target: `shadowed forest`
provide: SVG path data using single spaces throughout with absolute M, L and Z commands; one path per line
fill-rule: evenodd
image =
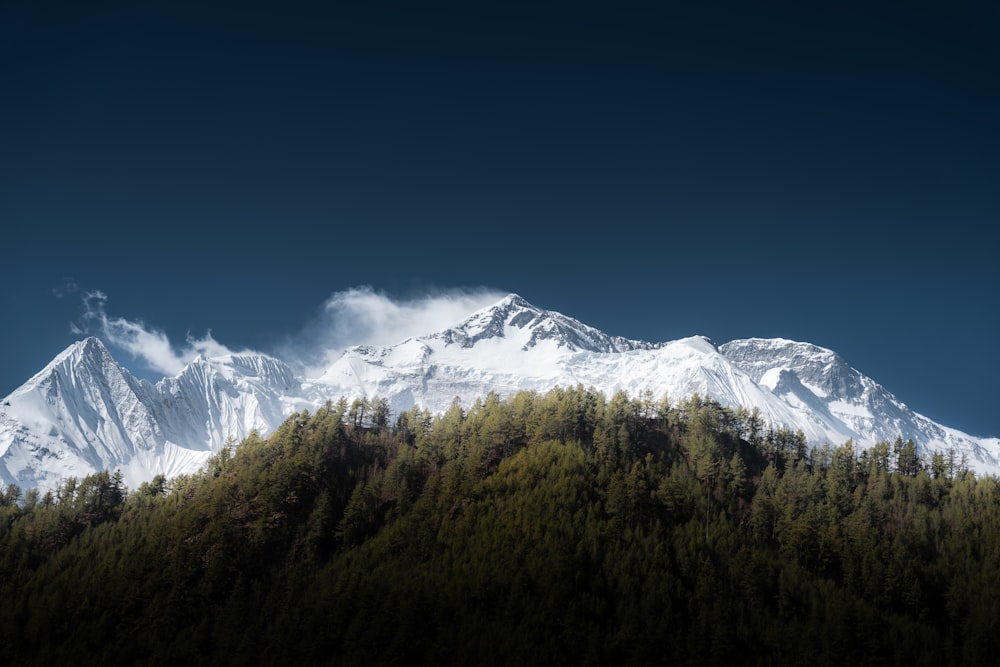
M 271 664 L 578 665 L 727 664 L 784 665 L 992 665 L 1000 651 L 1000 481 L 978 477 L 947 451 L 920 457 L 912 442 L 886 442 L 861 452 L 849 442 L 810 450 L 801 434 L 771 427 L 755 412 L 728 409 L 697 396 L 676 405 L 649 397 L 606 396 L 578 387 L 501 398 L 493 394 L 435 417 L 418 409 L 391 416 L 384 400 L 341 402 L 291 417 L 267 439 L 253 436 L 220 452 L 200 473 L 126 489 L 115 472 L 74 479 L 45 494 L 10 486 L 0 494 L 0 665 L 105 664 L 160 665 Z

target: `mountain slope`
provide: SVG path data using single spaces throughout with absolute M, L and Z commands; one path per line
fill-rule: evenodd
M 840 444 L 851 438 L 860 448 L 896 438 L 913 439 L 922 455 L 953 449 L 979 473 L 1000 473 L 1000 439 L 972 437 L 915 413 L 879 384 L 852 368 L 834 352 L 811 344 L 779 339 L 740 339 L 718 346 L 699 335 L 658 344 L 611 336 L 564 315 L 535 307 L 514 293 L 450 328 L 385 347 L 359 346 L 348 349 L 316 378 L 298 378 L 283 361 L 252 353 L 195 359 L 177 376 L 153 384 L 137 379 L 115 361 L 96 337 L 74 344 L 6 399 L 0 410 L 0 482 L 49 488 L 68 475 L 81 476 L 100 469 L 121 468 L 130 487 L 161 472 L 169 475 L 196 470 L 211 453 L 255 430 L 266 435 L 295 411 L 316 408 L 328 400 L 384 397 L 395 414 L 417 405 L 438 413 L 447 409 L 458 396 L 466 405 L 492 391 L 505 396 L 523 390 L 546 391 L 556 386 L 589 386 L 609 395 L 621 390 L 633 397 L 644 391 L 676 401 L 697 393 L 733 407 L 758 408 L 766 423 L 802 431 L 811 445 Z
M 448 344 L 457 344 L 464 348 L 474 347 L 478 341 L 494 338 L 512 338 L 523 343 L 521 349 L 526 351 L 545 341 L 552 343 L 558 348 L 568 351 L 583 351 L 607 353 L 615 353 L 641 349 L 654 349 L 663 345 L 610 336 L 574 319 L 553 311 L 546 311 L 533 306 L 517 294 L 509 294 L 497 303 L 474 313 L 459 325 L 424 338 L 444 340 Z
M 812 344 L 780 339 L 747 339 L 732 341 L 720 346 L 720 351 L 736 365 L 748 373 L 753 379 L 790 405 L 802 406 L 812 413 L 830 421 L 842 424 L 849 436 L 864 447 L 880 441 L 893 441 L 898 437 L 913 439 L 922 455 L 951 450 L 966 454 L 974 470 L 996 473 L 1000 467 L 1000 442 L 995 438 L 978 438 L 941 425 L 922 415 L 914 412 L 882 386 L 850 366 L 833 351 Z
M 90 338 L 72 345 L 50 362 L 45 368 L 5 399 L 0 421 L 0 480 L 27 486 L 47 486 L 65 476 L 105 469 L 130 460 L 136 456 L 137 450 L 162 448 L 164 438 L 151 408 L 155 391 L 149 383 L 138 380 L 117 363 L 99 340 Z
M 477 312 L 454 328 L 387 347 L 362 346 L 347 350 L 316 382 L 327 394 L 388 398 L 395 412 L 417 404 L 435 411 L 446 410 L 456 396 L 468 399 L 492 390 L 504 395 L 523 389 L 543 391 L 557 385 L 595 387 L 608 395 L 621 390 L 634 397 L 644 390 L 676 401 L 698 392 L 731 407 L 757 407 L 766 423 L 802 431 L 811 445 L 840 444 L 850 439 L 861 448 L 898 438 L 913 440 L 922 456 L 954 449 L 957 455 L 965 454 L 971 467 L 981 473 L 1000 473 L 1000 441 L 976 438 L 938 424 L 914 412 L 875 381 L 852 368 L 834 352 L 814 345 L 781 339 L 736 340 L 718 347 L 706 338 L 696 336 L 658 344 L 611 338 L 565 316 L 536 308 L 516 295 L 510 295 L 495 305 Z
M 138 379 L 116 362 L 99 339 L 91 337 L 70 346 L 46 367 L 5 399 L 0 416 L 0 481 L 26 487 L 50 488 L 67 476 L 81 476 L 104 469 L 122 469 L 126 484 L 134 486 L 161 472 L 170 476 L 195 470 L 231 439 L 241 439 L 256 429 L 267 433 L 302 405 L 286 397 L 300 394 L 298 382 L 284 363 L 267 357 L 234 355 L 211 360 L 197 358 L 177 376 L 154 384 Z

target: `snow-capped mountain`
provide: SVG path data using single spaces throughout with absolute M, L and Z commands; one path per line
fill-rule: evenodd
M 965 453 L 973 470 L 989 474 L 1000 474 L 1000 438 L 978 438 L 941 425 L 922 415 L 914 412 L 885 388 L 850 366 L 835 352 L 812 344 L 781 339 L 754 339 L 730 341 L 720 346 L 718 350 L 756 382 L 812 420 L 836 426 L 837 430 L 830 433 L 829 442 L 843 442 L 846 438 L 837 439 L 834 434 L 839 431 L 864 447 L 877 442 L 912 438 L 922 454 L 953 449 L 958 454 Z
M 641 349 L 655 349 L 663 345 L 611 336 L 562 314 L 537 308 L 516 294 L 510 294 L 493 306 L 478 311 L 456 326 L 426 337 L 428 339 L 440 339 L 449 344 L 456 344 L 464 348 L 473 348 L 478 341 L 493 338 L 506 338 L 510 327 L 526 333 L 522 350 L 527 351 L 543 341 L 553 342 L 556 347 L 574 351 L 587 351 L 601 353 L 622 352 Z
M 99 339 L 91 337 L 70 346 L 35 376 L 3 400 L 0 410 L 0 484 L 16 483 L 23 488 L 51 488 L 66 476 L 81 476 L 105 469 L 120 469 L 130 488 L 161 472 L 169 476 L 197 470 L 214 453 L 232 439 L 240 440 L 255 429 L 262 433 L 272 430 L 291 412 L 311 406 L 297 397 L 302 393 L 299 383 L 285 363 L 263 355 L 230 355 L 212 359 L 196 358 L 177 376 L 154 384 L 138 379 L 116 362 Z
M 811 444 L 840 444 L 851 438 L 861 448 L 898 437 L 913 439 L 923 454 L 954 449 L 979 473 L 1000 474 L 1000 439 L 977 438 L 940 425 L 916 413 L 874 381 L 854 369 L 832 351 L 811 344 L 778 339 L 739 339 L 719 346 L 699 335 L 663 343 L 651 343 L 610 336 L 565 315 L 537 308 L 513 293 L 452 327 L 385 347 L 361 346 L 350 348 L 314 378 L 298 378 L 284 362 L 265 355 L 245 354 L 195 359 L 177 376 L 154 384 L 137 379 L 115 361 L 96 337 L 75 343 L 3 401 L 0 411 L 0 483 L 49 488 L 68 475 L 81 476 L 99 470 L 121 468 L 130 487 L 161 473 L 170 475 L 197 470 L 212 453 L 255 430 L 266 435 L 297 410 L 314 409 L 329 399 L 384 396 L 395 413 L 419 405 L 434 412 L 446 410 L 457 396 L 466 406 L 491 390 L 504 396 L 524 389 L 543 392 L 556 386 L 590 386 L 609 395 L 621 390 L 634 397 L 645 389 L 676 402 L 696 392 L 731 406 L 757 407 L 768 424 L 802 430 Z

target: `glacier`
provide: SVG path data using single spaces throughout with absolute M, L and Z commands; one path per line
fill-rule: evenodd
M 633 398 L 646 391 L 675 403 L 697 393 L 731 407 L 757 408 L 767 424 L 802 431 L 811 446 L 838 445 L 852 439 L 857 449 L 900 438 L 913 440 L 922 456 L 953 450 L 978 474 L 1000 474 L 1000 439 L 974 437 L 916 413 L 879 384 L 853 368 L 835 352 L 815 345 L 783 339 L 740 339 L 717 345 L 701 335 L 656 344 L 612 336 L 559 313 L 538 308 L 514 293 L 451 327 L 387 346 L 353 346 L 312 377 L 301 377 L 290 365 L 272 356 L 254 353 L 195 358 L 178 375 L 152 383 L 134 377 L 95 336 L 74 343 L 0 403 L 0 483 L 43 489 L 55 488 L 64 478 L 118 468 L 130 489 L 160 473 L 169 477 L 198 470 L 212 454 L 254 432 L 265 436 L 296 411 L 312 410 L 340 398 L 386 398 L 394 415 L 417 406 L 439 414 L 458 399 L 466 406 L 491 391 L 501 395 L 579 385 L 611 395 L 621 390 Z

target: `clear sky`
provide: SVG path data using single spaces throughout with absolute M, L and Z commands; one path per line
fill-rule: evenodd
M 347 296 L 368 294 L 401 317 L 418 311 L 427 296 L 510 292 L 616 335 L 659 342 L 701 333 L 720 343 L 740 337 L 785 337 L 830 347 L 920 413 L 975 435 L 1000 435 L 996 224 L 1000 214 L 1000 3 L 721 3 L 570 3 L 50 2 L 0 4 L 0 307 L 0 396 L 9 393 L 84 333 L 150 334 L 175 359 L 206 342 L 276 353 L 357 311 L 329 309 Z M 158 366 L 119 347 L 111 349 L 127 367 L 155 378 Z

